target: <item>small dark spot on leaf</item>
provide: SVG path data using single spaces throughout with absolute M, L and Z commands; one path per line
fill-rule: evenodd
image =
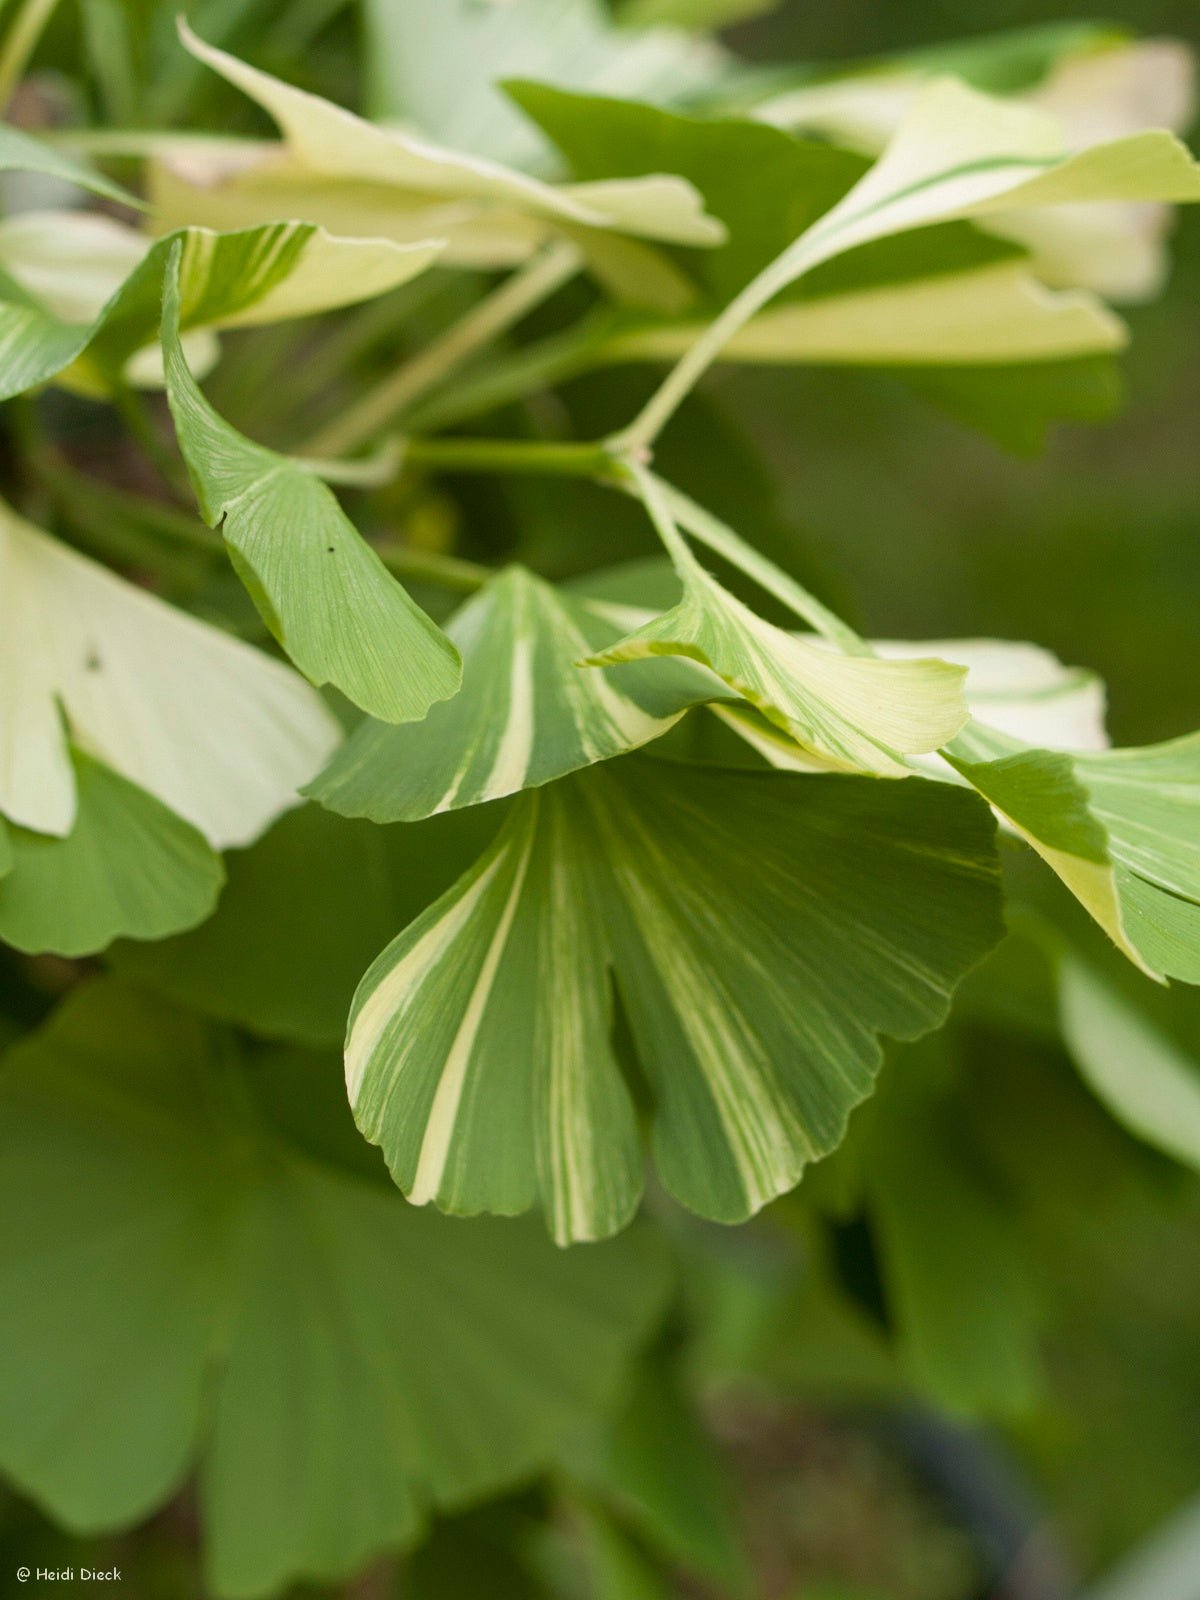
M 99 672 L 102 668 L 102 663 L 98 654 L 94 650 L 89 651 L 85 659 L 85 670 L 89 672 Z
M 336 548 L 330 545 L 327 549 L 327 553 L 334 553 Z

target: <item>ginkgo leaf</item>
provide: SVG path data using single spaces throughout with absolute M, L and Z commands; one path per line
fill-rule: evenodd
M 1087 292 L 1051 292 L 1020 261 L 1003 261 L 955 273 L 937 274 L 899 283 L 793 301 L 759 314 L 732 336 L 719 355 L 721 360 L 751 364 L 812 364 L 923 365 L 1044 362 L 1123 348 L 1129 337 L 1124 323 Z M 601 350 L 608 360 L 667 360 L 680 358 L 702 333 L 702 324 L 681 323 L 637 328 L 615 335 Z
M 0 940 L 29 953 L 53 952 L 70 958 L 93 954 L 120 937 L 156 940 L 194 926 L 211 914 L 224 879 L 221 863 L 201 835 L 161 802 L 78 750 L 71 752 L 77 800 L 76 816 L 68 837 L 60 838 L 0 823 L 0 855 L 7 855 L 8 868 L 0 878 Z
M 952 79 L 938 79 L 924 88 L 879 160 L 829 211 L 804 231 L 742 290 L 693 344 L 633 423 L 613 440 L 614 446 L 632 452 L 649 444 L 727 342 L 780 292 L 818 267 L 864 245 L 933 225 L 1053 206 L 1132 201 L 1186 202 L 1200 199 L 1200 170 L 1181 141 L 1163 130 L 1138 133 L 1071 152 L 1057 119 L 1035 109 L 983 95 Z
M 345 820 L 314 804 L 288 812 L 248 850 L 228 853 L 223 861 L 229 878 L 215 914 L 189 932 L 156 942 L 122 943 L 109 951 L 109 964 L 180 1005 L 270 1038 L 336 1049 L 343 1041 L 347 1014 L 362 972 L 397 927 L 418 915 L 467 869 L 491 840 L 503 819 L 493 808 L 455 813 L 420 824 L 383 829 L 367 822 Z
M 170 807 L 218 847 L 247 842 L 296 801 L 296 787 L 313 775 L 341 738 L 339 727 L 316 693 L 284 664 L 167 604 L 55 540 L 0 505 L 0 743 L 0 813 L 29 830 L 62 836 L 70 833 L 76 816 L 76 791 L 68 740 Z
M 1059 121 L 1043 112 L 980 94 L 950 78 L 925 87 L 877 164 L 797 245 L 795 267 L 803 270 L 872 239 L 937 222 L 1048 205 L 1137 200 L 1177 203 L 1200 200 L 1200 171 L 1184 145 L 1169 132 L 1153 130 L 1123 136 L 1071 152 Z
M 411 226 L 413 214 L 427 213 L 437 234 L 449 235 L 455 222 L 485 235 L 497 230 L 503 235 L 508 217 L 515 220 L 522 249 L 536 248 L 549 229 L 610 230 L 686 244 L 710 245 L 724 238 L 722 225 L 705 215 L 700 197 L 687 181 L 669 174 L 639 181 L 554 186 L 483 156 L 452 151 L 413 134 L 369 122 L 324 99 L 293 87 L 201 41 L 181 21 L 179 34 L 188 50 L 257 102 L 280 127 L 287 148 L 283 160 L 267 146 L 259 151 L 205 163 L 203 155 L 184 156 L 183 174 L 203 172 L 205 183 L 236 190 L 246 177 L 267 206 L 275 178 L 332 181 L 335 205 L 361 198 L 380 207 L 389 196 L 396 226 Z M 151 188 L 157 201 L 166 198 L 160 188 Z M 503 260 L 513 260 L 511 240 Z M 208 199 L 219 206 L 222 196 L 217 193 Z M 309 209 L 302 214 L 328 219 Z M 172 161 L 168 145 L 163 159 Z
M 354 703 L 381 719 L 397 722 L 422 718 L 434 703 L 455 694 L 462 674 L 455 648 L 399 584 L 345 516 L 332 492 L 307 466 L 247 440 L 219 416 L 204 397 L 189 370 L 179 340 L 180 302 L 177 244 L 164 288 L 162 334 L 168 396 L 180 445 L 205 521 L 220 528 L 235 566 L 265 621 L 297 666 L 316 684 L 333 683 Z
M 463 653 L 463 689 L 420 722 L 395 728 L 364 721 L 306 792 L 334 811 L 379 822 L 408 821 L 510 795 L 644 745 L 664 733 L 695 703 L 730 695 L 713 675 L 684 662 L 624 667 L 601 673 L 581 667 L 582 659 L 619 636 L 622 629 L 610 620 L 604 608 L 559 592 L 525 569 L 512 566 L 469 600 L 447 625 L 447 634 Z
M 0 399 L 69 371 L 69 382 L 100 392 L 122 376 L 162 381 L 154 360 L 161 313 L 163 277 L 176 246 L 181 250 L 179 317 L 190 341 L 217 329 L 286 320 L 345 305 L 386 292 L 425 270 L 440 252 L 437 240 L 401 245 L 380 239 L 336 238 L 307 223 L 283 222 L 222 234 L 191 227 L 152 243 L 106 218 L 77 218 L 64 223 L 55 214 L 11 219 L 2 225 L 0 256 L 8 281 L 0 285 L 0 335 L 6 357 Z
M 615 1403 L 620 1374 L 663 1302 L 664 1260 L 643 1236 L 564 1256 L 526 1225 L 490 1222 L 465 1225 L 414 1211 L 385 1183 L 340 1104 L 336 1058 L 292 1052 L 246 1058 L 233 1035 L 131 989 L 103 981 L 75 991 L 48 1024 L 0 1062 L 0 1337 L 7 1355 L 0 1378 L 0 1461 L 7 1476 L 78 1533 L 127 1527 L 174 1496 L 194 1469 L 204 1536 L 204 1590 L 228 1600 L 279 1593 L 300 1579 L 347 1580 L 380 1553 L 414 1541 L 431 1505 L 452 1508 L 526 1479 L 550 1464 L 563 1439 Z M 286 1114 L 296 1102 L 320 1110 L 307 1124 Z
M 990 827 L 977 800 L 948 786 L 721 772 L 629 756 L 524 796 L 490 852 L 380 956 L 359 987 L 347 1035 L 347 1086 L 359 1128 L 382 1148 L 394 1176 L 411 1199 L 458 1211 L 519 1212 L 539 1200 L 559 1241 L 600 1237 L 623 1225 L 641 1188 L 633 1108 L 609 1041 L 611 964 L 655 1102 L 653 1147 L 664 1182 L 686 1205 L 720 1221 L 741 1220 L 796 1183 L 805 1165 L 839 1143 L 850 1109 L 870 1093 L 879 1059 L 878 1033 L 913 1038 L 942 1020 L 955 984 L 1000 936 L 997 867 Z
M 137 209 L 144 209 L 142 202 L 128 191 L 66 153 L 12 126 L 0 124 L 0 172 L 18 171 L 34 173 L 82 188 L 103 198 Z
M 1064 147 L 1075 150 L 1152 128 L 1184 133 L 1194 116 L 1194 65 L 1188 47 L 1169 39 L 1133 41 L 1118 35 L 1064 39 L 1056 59 L 1047 60 L 1038 83 L 1016 85 L 1023 104 L 1054 117 L 1062 128 Z M 1167 218 L 1163 207 L 1134 202 L 1110 205 L 1082 204 L 1061 212 L 1018 211 L 984 225 L 1031 250 L 1038 274 L 1051 282 L 1081 285 L 1120 299 L 1142 299 L 1160 288 L 1166 263 L 1163 239 Z M 954 71 L 983 89 L 989 86 L 966 60 L 940 56 L 929 62 L 911 58 L 893 68 L 833 79 L 786 93 L 755 109 L 755 114 L 781 126 L 812 131 L 873 155 L 882 148 L 911 107 L 929 70 Z
M 1060 750 L 1097 751 L 1108 748 L 1109 740 L 1105 724 L 1106 694 L 1103 681 L 1092 670 L 1063 664 L 1051 651 L 1032 643 L 990 639 L 939 639 L 918 642 L 872 639 L 871 651 L 884 659 L 913 659 L 932 654 L 967 668 L 966 699 L 972 716 L 995 730 L 1031 744 Z
M 1200 982 L 1200 764 L 1200 733 L 1141 749 L 1077 753 L 1033 748 L 974 722 L 943 752 L 953 769 L 981 792 L 1056 872 L 1106 932 L 1133 961 L 1153 975 Z
M 1059 1014 L 1064 1041 L 1086 1083 L 1117 1119 L 1139 1137 L 1193 1168 L 1200 1168 L 1200 1064 L 1072 950 L 1061 950 L 1056 961 Z
M 705 665 L 800 746 L 833 767 L 899 777 L 911 770 L 902 756 L 936 750 L 962 727 L 968 714 L 963 692 L 967 669 L 934 659 L 891 661 L 829 649 L 766 622 L 725 589 L 697 561 L 677 533 L 668 547 L 685 590 L 680 604 L 589 659 L 597 668 L 657 656 L 684 656 Z

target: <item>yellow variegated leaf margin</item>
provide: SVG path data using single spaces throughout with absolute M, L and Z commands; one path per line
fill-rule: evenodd
M 688 708 L 700 702 L 734 697 L 714 675 L 683 660 L 649 662 L 598 672 L 580 666 L 583 658 L 621 634 L 603 608 L 556 590 L 522 567 L 504 570 L 464 604 L 447 625 L 447 634 L 463 655 L 463 684 L 457 696 L 433 708 L 423 721 L 394 727 L 368 720 L 362 723 L 306 792 L 342 815 L 367 817 L 381 823 L 421 818 L 510 795 L 647 744 L 673 726 Z
M 717 582 L 700 564 L 673 523 L 668 501 L 651 475 L 637 472 L 638 485 L 685 589 L 680 604 L 589 659 L 592 666 L 605 667 L 655 656 L 684 656 L 706 666 L 798 744 L 835 768 L 903 778 L 910 769 L 903 756 L 937 750 L 963 726 L 968 714 L 963 692 L 967 669 L 934 659 L 883 661 L 864 654 L 845 654 L 798 637 L 763 620 Z
M 609 967 L 613 969 L 654 1102 L 653 1149 L 664 1182 L 683 1203 L 718 1221 L 740 1221 L 795 1184 L 807 1163 L 837 1146 L 851 1108 L 870 1093 L 880 1056 L 878 1034 L 913 1038 L 943 1020 L 954 985 L 1002 934 L 992 825 L 977 799 L 947 785 L 722 772 L 629 756 L 525 795 L 488 854 L 384 952 L 364 978 L 351 1013 L 346 1056 L 347 1088 L 360 1130 L 380 1147 L 409 1198 L 457 1212 L 520 1212 L 539 1202 L 560 1242 L 600 1237 L 622 1226 L 638 1203 L 640 1171 L 632 1101 L 610 1042 Z
M 1032 748 L 974 722 L 943 752 L 952 768 L 986 797 L 1053 869 L 1125 954 L 1151 975 L 1200 983 L 1200 733 L 1140 749 L 1076 753 Z
M 447 201 L 466 202 L 488 228 L 482 210 L 495 207 L 560 227 L 611 230 L 683 244 L 708 245 L 723 240 L 723 225 L 705 214 L 701 197 L 691 184 L 676 176 L 555 186 L 481 156 L 453 151 L 413 134 L 369 122 L 324 99 L 291 86 L 202 41 L 181 20 L 179 33 L 187 50 L 257 102 L 280 127 L 291 159 L 283 162 L 284 175 L 332 180 L 366 189 L 369 204 L 371 189 L 390 188 L 398 208 L 410 209 L 415 201 L 428 207 Z M 269 195 L 272 173 L 256 173 L 251 165 L 250 182 L 265 179 L 264 192 Z M 231 173 L 236 189 L 238 172 Z
M 163 275 L 176 246 L 181 250 L 180 313 L 183 330 L 216 329 L 285 320 L 339 307 L 386 292 L 425 270 L 441 250 L 437 240 L 401 245 L 378 239 L 336 238 L 308 223 L 280 222 L 222 234 L 202 228 L 185 228 L 152 244 L 92 321 L 76 324 L 10 279 L 0 289 L 0 343 L 5 357 L 0 382 L 0 399 L 51 379 L 69 367 L 73 384 L 100 392 L 123 375 L 134 357 L 142 367 L 159 330 Z
M 76 817 L 76 785 L 69 747 L 70 741 L 178 813 L 218 848 L 248 843 L 296 800 L 296 788 L 316 772 L 341 737 L 338 725 L 316 693 L 284 664 L 171 606 L 48 536 L 0 504 L 0 804 L 0 813 L 27 829 L 60 837 L 70 834 Z
M 269 627 L 297 666 L 316 684 L 332 683 L 360 708 L 387 721 L 415 720 L 458 689 L 461 673 L 457 651 L 441 631 L 411 599 L 349 522 L 331 491 L 307 465 L 250 442 L 220 417 L 203 396 L 188 367 L 180 342 L 180 247 L 175 245 L 164 285 L 162 334 L 168 397 L 179 442 L 205 520 L 220 527 L 234 564 Z

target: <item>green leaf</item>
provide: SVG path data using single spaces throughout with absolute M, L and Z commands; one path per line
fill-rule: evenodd
M 798 745 L 833 767 L 899 777 L 910 771 L 902 756 L 936 750 L 961 728 L 968 715 L 963 690 L 967 670 L 934 659 L 884 661 L 865 654 L 847 654 L 785 631 L 763 620 L 717 582 L 698 562 L 671 521 L 671 504 L 649 477 L 641 478 L 647 505 L 685 588 L 680 604 L 589 659 L 597 668 L 658 656 L 684 656 L 709 668 Z
M 140 210 L 145 209 L 143 203 L 128 191 L 61 151 L 11 126 L 1 125 L 0 130 L 0 172 L 17 171 L 34 173 L 79 187 L 103 198 Z
M 1019 1233 L 1000 1196 L 992 1193 L 963 1144 L 962 1124 L 947 1107 L 909 1095 L 908 1102 L 891 1100 L 874 1124 L 870 1152 L 870 1212 L 879 1236 L 888 1310 L 902 1361 L 913 1380 L 944 1407 L 969 1416 L 1028 1411 L 1037 1393 L 1039 1370 L 1036 1336 L 1039 1313 L 1029 1264 L 1022 1251 Z M 895 1066 L 903 1072 L 909 1065 L 901 1055 Z
M 281 222 L 220 235 L 199 227 L 179 230 L 151 243 L 108 219 L 53 215 L 11 219 L 0 227 L 0 255 L 8 269 L 0 288 L 0 332 L 6 333 L 8 358 L 0 386 L 2 399 L 59 376 L 86 391 L 104 393 L 121 380 L 162 381 L 157 352 L 164 274 L 177 247 L 180 251 L 180 324 L 195 339 L 207 330 L 272 323 L 354 303 L 403 284 L 429 266 L 440 250 L 437 241 L 401 245 L 378 239 L 337 238 L 307 223 Z
M 611 963 L 656 1102 L 654 1149 L 663 1180 L 686 1205 L 718 1220 L 740 1221 L 796 1182 L 807 1162 L 838 1144 L 850 1109 L 870 1093 L 879 1057 L 878 1032 L 913 1038 L 943 1018 L 954 983 L 999 937 L 996 862 L 980 809 L 948 788 L 857 779 L 722 773 L 628 757 L 527 795 L 479 864 L 381 955 L 359 987 L 347 1037 L 347 1081 L 357 1122 L 410 1198 L 456 1211 L 523 1211 L 539 1199 L 559 1240 L 597 1237 L 619 1228 L 636 1205 L 640 1182 L 632 1104 L 609 1045 Z
M 179 441 L 205 521 L 221 530 L 236 568 L 266 622 L 298 667 L 316 684 L 332 683 L 367 712 L 391 722 L 416 720 L 457 691 L 462 676 L 458 653 L 430 618 L 416 605 L 350 523 L 329 488 L 307 466 L 248 441 L 218 415 L 204 397 L 189 370 L 179 340 L 179 247 L 175 248 L 164 289 L 162 334 L 169 399 Z
M 1057 960 L 1060 1022 L 1067 1047 L 1085 1081 L 1114 1117 L 1138 1137 L 1200 1171 L 1200 1065 L 1082 959 L 1066 949 Z
M 22 950 L 76 957 L 97 952 L 121 936 L 154 940 L 198 924 L 212 912 L 224 879 L 221 863 L 200 834 L 159 801 L 82 752 L 71 751 L 78 808 L 68 837 L 58 838 L 1 823 L 9 866 L 0 881 L 0 939 Z
M 76 787 L 68 746 L 70 741 L 192 823 L 217 848 L 250 841 L 296 799 L 296 786 L 313 775 L 341 737 L 339 727 L 316 693 L 285 665 L 169 605 L 46 535 L 0 504 L 0 680 L 0 812 L 25 828 L 62 837 L 70 833 L 76 813 Z
M 274 1038 L 338 1047 L 344 1037 L 346 1019 L 360 975 L 398 925 L 419 915 L 466 869 L 489 841 L 500 820 L 492 811 L 437 819 L 425 825 L 387 829 L 345 820 L 310 805 L 287 814 L 252 848 L 225 857 L 229 880 L 215 916 L 189 934 L 156 943 L 118 946 L 110 955 L 117 969 L 183 1005 Z
M 944 752 L 952 768 L 982 793 L 1051 867 L 1126 955 L 1150 974 L 1200 982 L 1200 733 L 1146 748 L 1078 754 L 1032 748 L 975 722 Z
M 463 688 L 455 698 L 433 710 L 423 722 L 396 728 L 365 721 L 306 792 L 342 815 L 368 817 L 377 822 L 412 820 L 516 793 L 644 745 L 668 730 L 691 705 L 728 694 L 711 675 L 683 663 L 624 667 L 605 674 L 581 667 L 583 658 L 621 635 L 609 609 L 555 590 L 523 568 L 513 567 L 500 574 L 456 613 L 446 630 L 464 656 Z
M 718 1448 L 685 1384 L 676 1351 L 657 1350 L 639 1362 L 624 1407 L 600 1437 L 567 1458 L 569 1467 L 589 1489 L 605 1498 L 663 1558 L 719 1585 L 722 1593 L 743 1595 L 747 1585 L 747 1559 L 734 1513 L 731 1486 Z
M 712 302 L 723 303 L 836 203 L 862 175 L 867 165 L 861 157 L 829 146 L 800 141 L 764 124 L 743 119 L 685 116 L 640 103 L 622 86 L 623 99 L 573 93 L 523 78 L 505 85 L 506 93 L 562 151 L 576 177 L 589 183 L 643 177 L 662 172 L 680 173 L 702 194 L 706 210 L 726 225 L 727 241 L 716 248 L 688 255 L 685 268 L 698 279 Z M 748 170 L 756 174 L 753 187 L 744 182 Z
M 205 1535 L 205 1588 L 231 1600 L 274 1592 L 303 1577 L 333 1582 L 417 1534 L 427 1505 L 461 1505 L 548 1466 L 562 1436 L 610 1402 L 620 1369 L 662 1299 L 661 1264 L 640 1239 L 563 1256 L 522 1225 L 454 1222 L 414 1212 L 384 1185 L 302 1151 L 255 1105 L 261 1068 L 240 1062 L 230 1036 L 117 985 L 99 983 L 73 994 L 44 1030 L 7 1054 L 0 1072 L 0 1330 L 8 1358 L 0 1375 L 0 1461 L 13 1480 L 78 1532 L 126 1526 L 166 1501 L 195 1466 Z M 296 1056 L 288 1069 L 295 1095 L 310 1096 L 335 1064 Z

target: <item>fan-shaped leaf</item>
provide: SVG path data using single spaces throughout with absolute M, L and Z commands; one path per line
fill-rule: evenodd
M 998 937 L 996 863 L 978 805 L 935 785 L 712 772 L 628 757 L 524 797 L 511 821 L 479 864 L 381 955 L 359 988 L 347 1040 L 347 1082 L 359 1127 L 383 1149 L 396 1179 L 412 1198 L 463 1211 L 522 1211 L 539 1198 L 559 1240 L 594 1237 L 618 1228 L 634 1208 L 639 1187 L 632 1107 L 609 1044 L 608 964 L 613 966 L 657 1105 L 653 1147 L 665 1182 L 688 1206 L 724 1221 L 740 1220 L 795 1183 L 806 1163 L 836 1146 L 851 1108 L 869 1094 L 879 1057 L 878 1032 L 913 1038 L 943 1017 L 953 985 Z
M 967 670 L 934 659 L 886 661 L 824 648 L 764 621 L 705 572 L 673 525 L 667 504 L 657 505 L 655 481 L 645 478 L 646 504 L 664 539 L 685 590 L 680 604 L 589 659 L 597 668 L 657 656 L 685 656 L 702 663 L 802 747 L 834 767 L 903 777 L 909 769 L 901 756 L 935 750 L 959 730 L 968 716 L 963 691 Z
M 536 787 L 585 766 L 617 756 L 657 738 L 697 702 L 731 696 L 709 673 L 683 662 L 626 667 L 602 673 L 581 667 L 582 658 L 621 633 L 602 608 L 557 591 L 522 568 L 509 568 L 463 606 L 447 626 L 448 635 L 463 653 L 464 671 L 462 691 L 419 723 L 396 728 L 364 722 L 307 792 L 341 815 L 369 817 L 376 822 L 413 820 Z
M 0 726 L 0 813 L 28 829 L 59 836 L 70 834 L 76 813 L 76 792 L 67 739 L 174 810 L 218 847 L 249 841 L 296 799 L 296 786 L 311 776 L 339 740 L 339 727 L 314 691 L 283 664 L 172 607 L 56 541 L 0 505 Z
M 189 370 L 179 341 L 180 293 L 177 244 L 166 278 L 162 332 L 168 395 L 181 448 L 205 519 L 222 532 L 236 567 L 267 624 L 299 668 L 316 684 L 331 682 L 364 710 L 395 723 L 424 717 L 431 705 L 456 693 L 462 675 L 453 645 L 407 594 L 349 522 L 331 491 L 307 466 L 248 441 L 217 414 L 204 397 Z
M 304 1576 L 333 1581 L 416 1534 L 426 1504 L 456 1505 L 526 1476 L 548 1462 L 562 1435 L 610 1401 L 621 1366 L 661 1299 L 661 1270 L 640 1239 L 564 1256 L 518 1224 L 457 1224 L 413 1211 L 376 1179 L 294 1144 L 263 1110 L 278 1095 L 311 1099 L 336 1080 L 336 1062 L 301 1056 L 243 1065 L 230 1036 L 131 991 L 103 982 L 73 996 L 47 1026 L 0 1063 L 0 1328 L 7 1357 L 0 1379 L 0 1459 L 7 1474 L 79 1531 L 121 1526 L 159 1506 L 197 1461 L 209 1587 L 221 1597 L 262 1596 Z
M 0 940 L 28 952 L 52 952 L 73 957 L 96 953 L 121 936 L 154 940 L 193 926 L 211 914 L 223 881 L 222 865 L 199 833 L 152 796 L 76 749 L 71 755 L 77 799 L 76 815 L 68 837 L 59 838 L 0 823 L 0 855 L 8 859 L 0 877 Z
M 1151 747 L 1080 754 L 1032 748 L 974 722 L 944 752 L 953 769 L 973 784 L 1041 855 L 1124 952 L 1149 973 L 1200 983 L 1200 772 L 1200 733 Z

